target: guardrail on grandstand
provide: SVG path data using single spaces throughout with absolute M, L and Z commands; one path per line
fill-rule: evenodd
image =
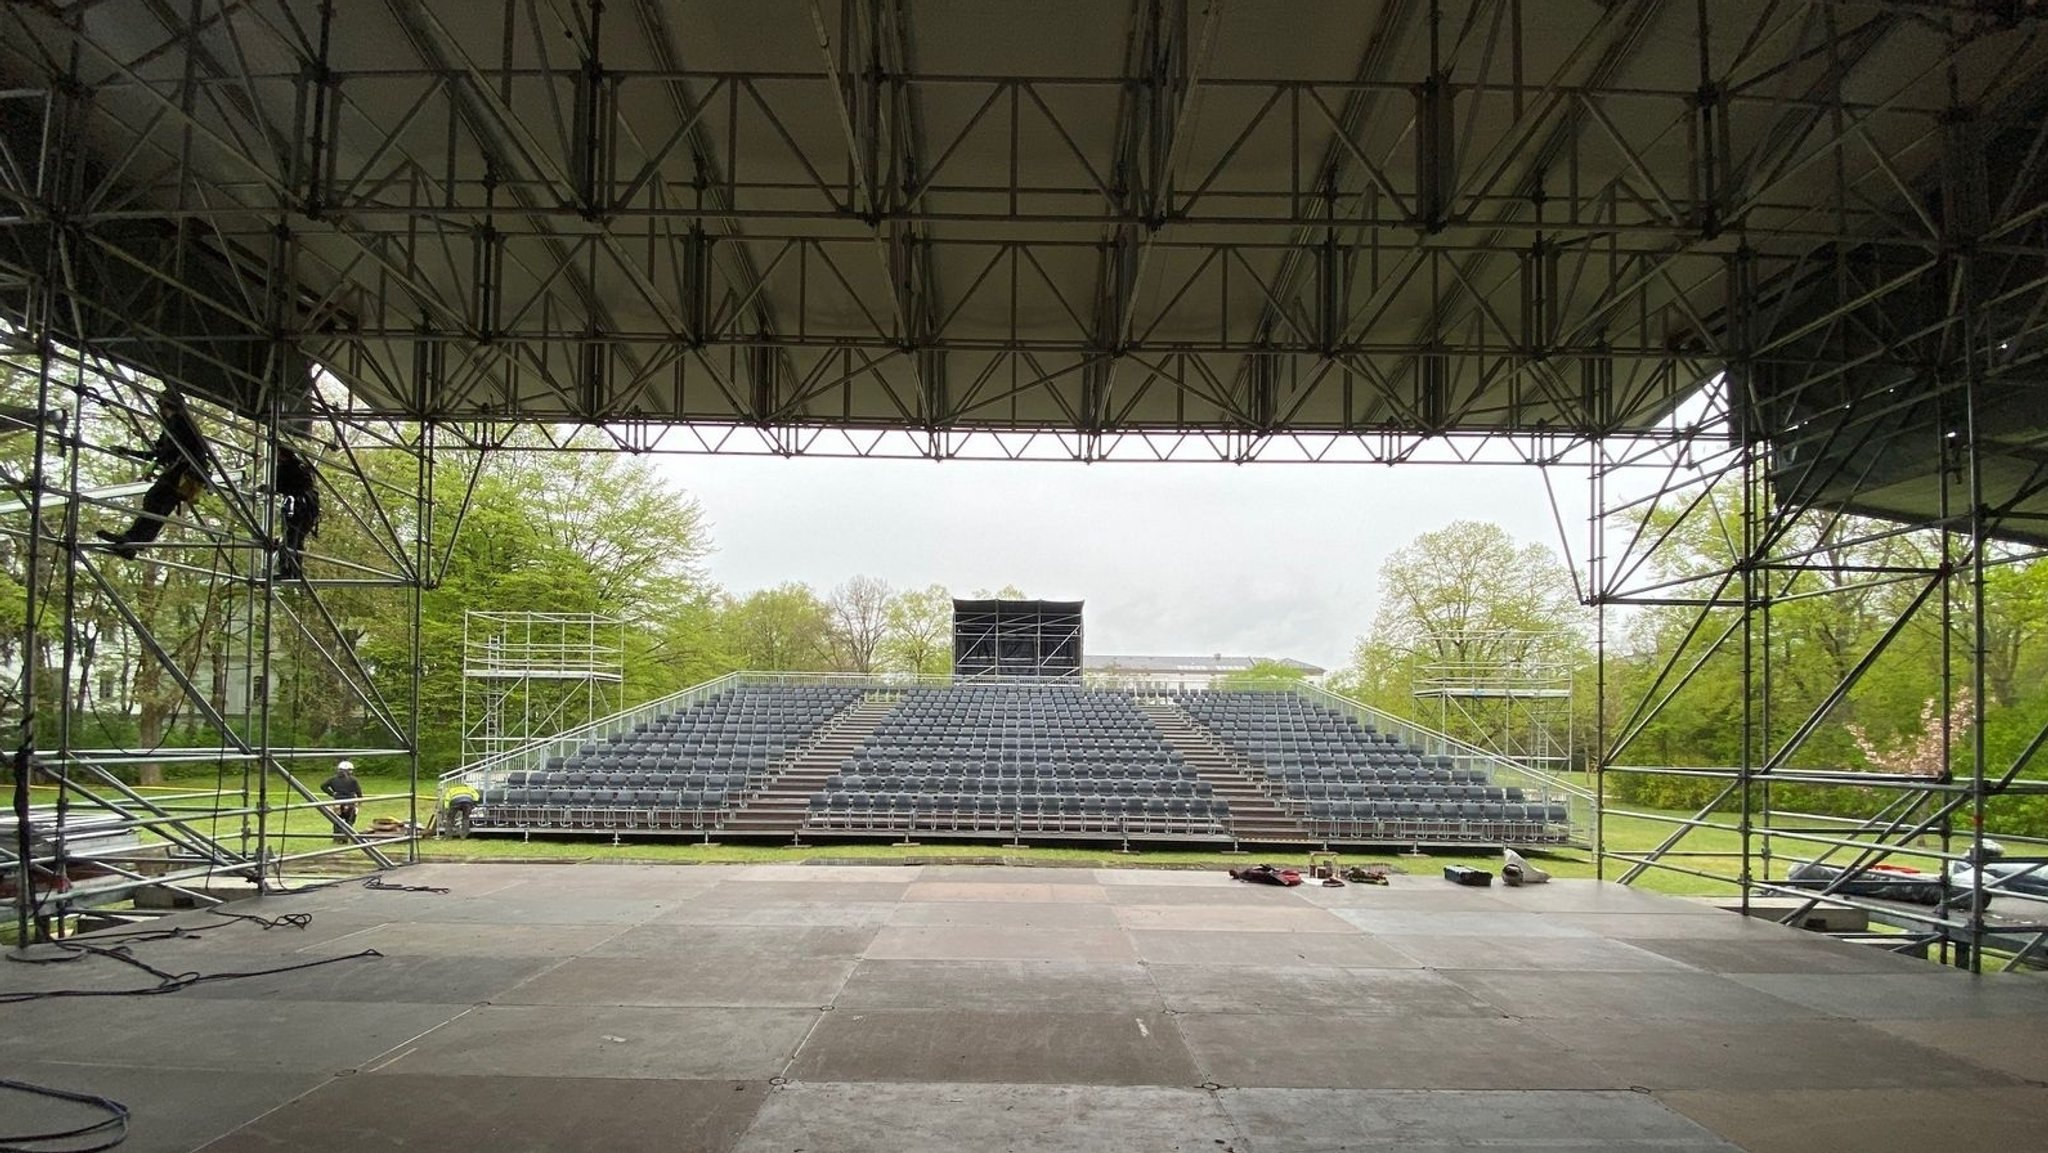
M 483 789 L 500 783 L 507 772 L 544 768 L 551 757 L 567 756 L 588 743 L 630 731 L 647 722 L 716 695 L 742 683 L 749 675 L 736 671 L 623 710 L 534 743 L 488 757 L 440 774 L 439 780 L 444 784 L 458 780 Z
M 487 790 L 501 784 L 508 772 L 544 769 L 551 758 L 570 755 L 586 744 L 633 730 L 643 724 L 741 685 L 766 684 L 801 685 L 842 685 L 881 690 L 919 685 L 945 685 L 953 682 L 949 675 L 887 673 L 881 674 L 736 671 L 642 703 L 550 737 L 443 772 L 438 778 L 443 784 L 458 781 Z
M 1428 754 L 1451 757 L 1458 767 L 1483 769 L 1497 785 L 1521 787 L 1527 794 L 1567 806 L 1573 843 L 1585 848 L 1594 834 L 1597 800 L 1591 789 L 1460 741 L 1444 733 L 1309 683 L 1285 687 L 1318 703 L 1392 735 Z

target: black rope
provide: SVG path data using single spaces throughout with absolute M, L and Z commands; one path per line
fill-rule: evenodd
M 60 955 L 40 957 L 10 951 L 5 958 L 11 962 L 42 965 L 70 963 L 97 956 L 136 968 L 156 979 L 156 985 L 125 989 L 103 990 L 85 989 L 0 992 L 0 1005 L 57 998 L 165 995 L 207 983 L 289 973 L 349 960 L 382 957 L 375 949 L 272 968 L 238 972 L 204 973 L 193 971 L 175 973 L 157 967 L 133 954 L 135 945 L 175 939 L 195 939 L 208 930 L 227 928 L 232 922 L 252 922 L 265 931 L 282 926 L 302 930 L 311 925 L 311 913 L 288 913 L 275 918 L 212 909 L 208 911 L 229 920 L 219 924 L 144 930 L 95 936 L 92 941 L 76 940 L 50 942 Z
M 288 927 L 302 929 L 309 927 L 313 915 L 309 913 L 286 913 L 274 918 L 251 914 L 228 912 L 216 906 L 207 910 L 210 914 L 236 921 L 253 922 L 266 931 L 280 927 Z
M 393 884 L 385 882 L 379 877 L 374 876 L 364 881 L 364 887 L 373 891 L 420 892 L 446 894 L 451 892 L 451 888 L 434 886 Z
M 131 989 L 109 990 L 55 990 L 0 993 L 0 1005 L 48 999 L 69 998 L 166 995 L 203 984 L 289 973 L 356 959 L 380 958 L 384 955 L 374 949 L 290 965 L 257 970 L 214 973 L 189 973 L 173 974 L 156 968 L 120 949 L 104 950 L 93 948 L 88 952 L 132 965 L 158 978 L 158 985 Z
M 0 1134 L 0 1153 L 48 1153 L 39 1147 L 112 1134 L 107 1140 L 88 1145 L 66 1145 L 65 1153 L 96 1153 L 113 1148 L 126 1139 L 130 1110 L 120 1102 L 100 1095 L 77 1092 L 0 1077 L 0 1088 L 90 1107 L 106 1113 L 101 1119 L 66 1130 L 20 1134 Z

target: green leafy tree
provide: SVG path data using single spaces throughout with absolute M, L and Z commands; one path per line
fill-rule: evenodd
M 832 622 L 829 607 L 806 583 L 790 582 L 741 597 L 726 599 L 719 614 L 724 647 L 739 668 L 762 671 L 808 671 L 826 668 L 831 660 Z
M 1392 554 L 1380 572 L 1380 602 L 1370 631 L 1356 643 L 1351 666 L 1339 673 L 1335 683 L 1341 689 L 1390 712 L 1410 713 L 1415 681 L 1432 667 L 1513 667 L 1542 662 L 1575 667 L 1587 660 L 1587 613 L 1578 602 L 1570 572 L 1550 549 L 1539 545 L 1519 546 L 1498 524 L 1460 521 L 1420 536 Z
M 952 596 L 942 585 L 933 584 L 920 589 L 907 589 L 895 595 L 888 604 L 886 629 L 882 644 L 884 666 L 893 670 L 928 675 L 941 675 L 951 671 L 952 663 Z
M 713 544 L 701 507 L 639 459 L 609 453 L 545 451 L 531 439 L 519 439 L 486 457 L 479 473 L 474 455 L 446 453 L 437 471 L 434 555 L 438 580 L 421 598 L 422 754 L 436 770 L 451 766 L 461 750 L 464 614 L 471 611 L 592 613 L 623 621 L 626 703 L 649 699 L 730 668 L 718 627 L 715 592 L 702 569 Z M 387 699 L 403 701 L 407 663 L 405 622 L 386 614 L 361 621 L 364 649 L 381 673 Z M 401 471 L 412 466 L 411 455 L 394 451 L 370 466 Z M 467 505 L 458 531 L 455 514 L 467 494 Z
M 1225 690 L 1282 690 L 1305 684 L 1308 678 L 1307 671 L 1292 664 L 1266 659 L 1256 659 L 1249 668 L 1229 673 L 1217 678 L 1213 687 Z

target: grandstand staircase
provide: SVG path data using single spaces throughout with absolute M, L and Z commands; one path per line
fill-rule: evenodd
M 1291 819 L 1242 762 L 1212 740 L 1207 732 L 1178 707 L 1162 700 L 1139 701 L 1139 707 L 1172 748 L 1179 752 L 1190 769 L 1211 786 L 1214 796 L 1230 804 L 1230 826 L 1234 839 L 1241 843 L 1278 843 L 1296 845 L 1317 841 L 1308 828 Z
M 806 818 L 810 799 L 897 706 L 898 694 L 869 693 L 861 702 L 833 717 L 812 741 L 794 751 L 779 770 L 774 771 L 751 797 L 722 822 L 721 832 L 750 836 L 797 836 Z

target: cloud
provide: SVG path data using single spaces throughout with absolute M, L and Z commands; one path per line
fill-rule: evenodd
M 702 500 L 719 547 L 709 564 L 713 578 L 739 592 L 795 579 L 826 590 L 856 572 L 877 576 L 899 587 L 939 583 L 960 594 L 1014 583 L 1032 596 L 1087 600 L 1087 648 L 1096 652 L 1285 656 L 1339 668 L 1374 614 L 1377 570 L 1387 555 L 1419 534 L 1460 519 L 1495 519 L 1519 539 L 1557 547 L 1555 522 L 1536 472 L 1512 467 L 1069 464 L 671 457 L 660 462 L 666 476 Z M 1559 499 L 1584 503 L 1583 491 L 1560 483 Z

